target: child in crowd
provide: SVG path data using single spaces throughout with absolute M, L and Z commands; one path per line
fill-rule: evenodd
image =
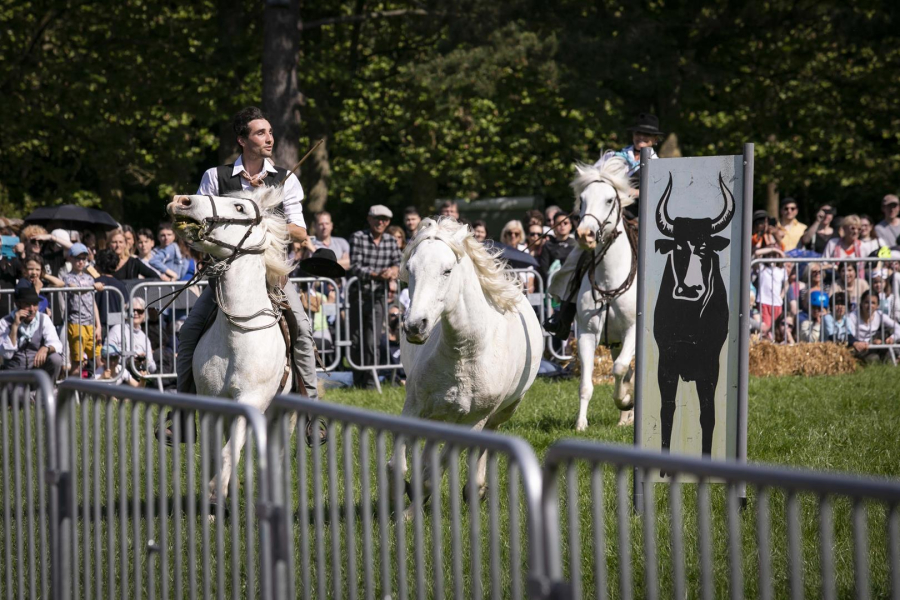
M 64 284 L 62 280 L 50 274 L 45 272 L 43 257 L 39 254 L 33 253 L 27 255 L 24 262 L 24 271 L 23 276 L 18 282 L 17 287 L 29 286 L 34 288 L 40 300 L 38 311 L 50 315 L 48 298 L 40 294 L 46 282 L 52 287 L 63 287 Z
M 92 292 L 68 292 L 67 297 L 67 337 L 71 360 L 70 375 L 79 375 L 82 370 L 82 362 L 85 355 L 89 358 L 94 358 L 95 350 L 95 341 L 100 342 L 102 332 L 98 309 Z M 105 288 L 102 283 L 96 282 L 85 270 L 87 266 L 88 250 L 86 246 L 76 242 L 69 250 L 69 254 L 72 270 L 62 278 L 66 287 L 81 288 L 93 288 L 97 291 L 101 291 Z
M 787 273 L 784 267 L 779 264 L 766 264 L 760 271 L 758 281 L 760 311 L 764 330 L 771 330 L 774 323 L 782 313 L 785 294 L 787 286 Z

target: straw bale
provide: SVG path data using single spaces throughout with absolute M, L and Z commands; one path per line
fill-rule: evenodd
M 610 350 L 605 346 L 599 344 L 595 351 L 594 366 L 592 380 L 595 385 L 615 383 L 612 373 L 614 362 Z M 580 376 L 580 361 L 574 360 L 573 373 L 576 377 Z M 577 355 L 577 341 L 572 340 L 570 354 Z M 634 369 L 634 358 L 632 358 L 631 364 L 631 368 Z
M 836 375 L 854 373 L 859 367 L 849 348 L 841 344 L 827 343 L 804 343 L 793 345 L 781 345 L 766 341 L 750 345 L 749 365 L 751 375 L 762 377 L 797 375 L 807 376 L 820 375 Z

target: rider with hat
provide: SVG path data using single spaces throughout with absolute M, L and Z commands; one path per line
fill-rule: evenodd
M 301 204 L 304 194 L 299 181 L 293 173 L 273 165 L 271 161 L 274 139 L 271 125 L 261 110 L 255 107 L 247 107 L 233 117 L 232 125 L 242 152 L 234 163 L 212 168 L 204 173 L 197 195 L 218 196 L 262 186 L 284 185 L 284 198 L 282 207 L 291 237 L 310 253 L 316 250 L 308 235 Z M 176 368 L 178 391 L 190 393 L 195 391 L 192 368 L 193 352 L 208 324 L 212 323 L 216 309 L 212 287 L 208 285 L 193 307 L 179 333 L 179 343 Z M 284 291 L 296 319 L 298 327 L 293 354 L 297 370 L 309 397 L 318 399 L 314 347 L 311 324 L 294 285 L 286 285 Z
M 560 309 L 544 323 L 545 330 L 562 342 L 567 338 L 576 314 L 575 296 L 579 287 L 570 284 L 581 279 L 581 274 L 577 273 L 577 267 L 583 252 L 577 245 L 569 255 L 549 286 L 548 291 L 551 295 L 561 300 Z M 597 164 L 613 156 L 624 159 L 628 167 L 628 174 L 632 187 L 637 191 L 640 186 L 640 158 L 642 149 L 650 148 L 650 159 L 659 158 L 653 148 L 663 134 L 659 127 L 659 121 L 656 116 L 648 113 L 640 113 L 634 125 L 627 129 L 632 135 L 632 144 L 618 151 L 611 151 L 604 154 Z M 625 209 L 626 215 L 634 220 L 638 214 L 639 198 L 635 197 L 635 202 Z

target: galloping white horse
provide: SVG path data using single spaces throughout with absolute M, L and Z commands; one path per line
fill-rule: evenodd
M 634 203 L 625 161 L 618 157 L 609 157 L 595 165 L 576 164 L 578 175 L 571 184 L 575 191 L 575 210 L 581 218 L 577 233 L 578 244 L 583 251 L 591 253 L 587 271 L 582 278 L 577 297 L 578 356 L 581 368 L 581 379 L 579 391 L 580 407 L 575 430 L 582 431 L 587 428 L 587 409 L 593 393 L 592 379 L 595 351 L 600 342 L 607 344 L 621 342 L 621 348 L 613 350 L 615 383 L 614 398 L 616 406 L 622 411 L 619 426 L 633 423 L 633 371 L 630 364 L 635 352 L 637 288 L 634 283 L 637 255 L 628 238 L 622 213 L 624 207 Z
M 403 322 L 405 339 L 401 339 L 402 363 L 407 374 L 406 399 L 402 414 L 466 425 L 476 430 L 495 429 L 510 418 L 537 375 L 543 347 L 542 329 L 534 312 L 523 293 L 520 280 L 478 242 L 468 228 L 451 219 L 424 219 L 403 256 L 400 277 L 409 283 L 410 305 Z M 486 453 L 479 458 L 477 481 L 481 494 L 485 489 Z M 401 470 L 406 471 L 405 448 L 397 446 L 392 461 L 399 456 Z
M 208 271 L 218 276 L 214 291 L 218 309 L 216 319 L 198 342 L 193 358 L 193 372 L 198 394 L 230 398 L 265 412 L 275 395 L 291 390 L 291 371 L 286 366 L 286 352 L 284 339 L 277 320 L 281 313 L 273 308 L 269 293 L 291 269 L 285 250 L 289 239 L 286 221 L 278 209 L 283 199 L 283 187 L 263 187 L 222 197 L 195 195 L 175 197 L 166 209 L 174 218 L 176 232 L 198 251 L 210 254 L 215 263 Z M 210 493 L 215 495 L 219 485 L 227 495 L 232 464 L 237 463 L 246 437 L 246 421 L 238 418 L 233 437 L 224 448 L 220 485 L 214 479 L 210 484 Z M 287 376 L 284 386 L 280 385 L 286 372 Z

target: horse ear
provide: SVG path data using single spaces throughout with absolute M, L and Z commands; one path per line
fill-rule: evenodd
M 453 234 L 453 238 L 455 242 L 461 246 L 465 246 L 465 241 L 469 234 L 469 229 L 467 225 L 461 225 L 457 231 Z

